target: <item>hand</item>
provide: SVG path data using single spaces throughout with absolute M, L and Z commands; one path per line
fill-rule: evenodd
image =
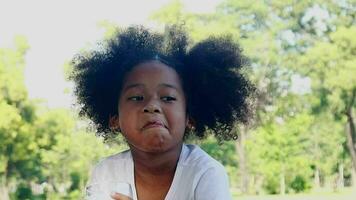
M 119 193 L 115 193 L 110 196 L 115 200 L 133 200 L 131 198 L 125 195 Z

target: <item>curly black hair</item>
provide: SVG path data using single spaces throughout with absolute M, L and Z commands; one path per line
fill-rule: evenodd
M 250 108 L 248 99 L 255 90 L 254 86 L 240 73 L 240 69 L 247 65 L 247 60 L 241 53 L 241 48 L 229 36 L 219 37 L 211 37 L 190 47 L 186 32 L 181 27 L 175 26 L 167 27 L 163 34 L 154 32 L 141 26 L 131 26 L 118 32 L 115 37 L 105 43 L 102 49 L 79 54 L 73 59 L 73 70 L 70 77 L 75 83 L 75 94 L 80 107 L 80 116 L 88 117 L 95 125 L 97 133 L 105 138 L 113 137 L 114 133 L 109 128 L 109 118 L 118 114 L 118 99 L 125 75 L 136 65 L 152 60 L 157 60 L 175 69 L 181 79 L 187 102 L 187 114 L 194 122 L 196 128 L 195 135 L 201 138 L 205 136 L 208 130 L 212 130 L 216 137 L 223 140 L 236 139 L 238 134 L 231 130 L 235 122 L 246 123 L 250 116 Z

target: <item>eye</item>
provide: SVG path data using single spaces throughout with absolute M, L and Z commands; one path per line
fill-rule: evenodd
M 127 100 L 137 101 L 141 101 L 145 98 L 142 96 L 132 96 L 127 98 L 129 99 Z
M 161 97 L 161 101 L 162 100 L 166 102 L 176 101 L 176 98 L 171 96 L 165 96 Z

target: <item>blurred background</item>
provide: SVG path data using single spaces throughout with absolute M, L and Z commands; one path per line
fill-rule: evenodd
M 70 62 L 77 52 L 98 48 L 98 42 L 108 39 L 118 30 L 131 24 L 141 24 L 159 31 L 163 29 L 165 24 L 184 24 L 194 43 L 212 35 L 231 34 L 251 60 L 250 65 L 243 73 L 250 78 L 259 90 L 255 100 L 256 115 L 248 126 L 236 125 L 235 130 L 239 135 L 238 140 L 221 143 L 212 137 L 201 140 L 191 139 L 224 165 L 229 174 L 231 190 L 234 198 L 243 200 L 264 199 L 278 200 L 285 199 L 323 199 L 352 200 L 356 194 L 356 131 L 355 127 L 356 85 L 356 0 L 268 0 L 260 1 L 238 0 L 180 0 L 52 1 L 37 0 L 25 1 L 12 1 L 0 0 L 0 200 L 49 199 L 82 199 L 84 188 L 94 164 L 104 157 L 128 148 L 121 138 L 104 142 L 89 128 L 87 120 L 79 118 L 72 93 L 72 84 L 68 79 L 71 67 Z

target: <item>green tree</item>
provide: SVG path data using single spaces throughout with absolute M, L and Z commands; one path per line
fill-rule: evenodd
M 310 67 L 302 71 L 312 79 L 312 88 L 319 97 L 319 100 L 315 101 L 314 109 L 316 113 L 320 113 L 328 115 L 332 114 L 334 116 L 335 120 L 348 126 L 348 129 L 344 130 L 348 148 L 354 170 L 356 170 L 356 153 L 355 144 L 356 134 L 354 117 L 355 113 L 354 109 L 356 106 L 356 60 L 354 55 L 356 51 L 356 41 L 353 36 L 356 34 L 356 27 L 338 27 L 336 31 L 330 34 L 327 41 L 321 41 L 317 42 L 310 48 L 308 50 L 300 61 L 300 65 L 305 65 Z
M 33 100 L 29 100 L 24 82 L 24 57 L 28 46 L 24 37 L 15 37 L 15 48 L 0 48 L 0 55 L 0 199 L 9 200 L 9 187 L 16 189 L 14 194 L 10 194 L 13 199 L 80 199 L 83 189 L 88 179 L 92 166 L 101 158 L 116 153 L 126 147 L 122 145 L 105 143 L 100 139 L 96 138 L 94 133 L 86 129 L 87 123 L 81 120 L 67 109 L 49 109 L 42 106 Z
M 16 184 L 16 179 L 32 180 L 37 178 L 40 172 L 39 167 L 38 169 L 39 158 L 36 153 L 37 149 L 33 139 L 31 122 L 35 121 L 34 103 L 28 100 L 26 89 L 24 83 L 23 71 L 24 65 L 24 57 L 28 47 L 26 40 L 22 37 L 19 36 L 15 38 L 15 48 L 1 48 L 0 51 L 0 153 L 0 199 L 8 199 L 8 187 L 12 184 Z
M 110 147 L 100 139 L 96 138 L 94 133 L 86 131 L 85 122 L 78 120 L 76 116 L 68 110 L 64 109 L 51 109 L 42 114 L 35 123 L 36 132 L 39 136 L 37 143 L 40 147 L 41 165 L 42 172 L 44 179 L 43 181 L 48 185 L 47 192 L 48 199 L 64 199 L 62 198 L 76 199 L 81 198 L 83 188 L 87 182 L 93 165 L 101 158 L 118 152 L 123 150 L 124 146 L 112 145 Z
M 240 173 L 243 177 L 241 187 L 243 191 L 248 191 L 249 179 L 247 175 L 252 170 L 252 176 L 265 170 L 254 169 L 254 165 L 264 167 L 264 165 L 257 164 L 265 160 L 258 148 L 253 150 L 256 155 L 248 152 L 250 158 L 246 157 L 244 144 L 250 140 L 254 140 L 258 132 L 275 135 L 274 140 L 282 140 L 280 144 L 289 143 L 279 128 L 273 128 L 278 120 L 292 124 L 297 122 L 293 116 L 303 116 L 312 120 L 314 124 L 309 124 L 310 131 L 296 126 L 286 126 L 296 129 L 295 137 L 297 141 L 307 137 L 308 142 L 301 146 L 296 143 L 292 143 L 301 155 L 302 160 L 310 159 L 310 154 L 315 154 L 309 168 L 320 169 L 325 176 L 343 160 L 342 156 L 344 149 L 339 146 L 346 138 L 340 134 L 341 124 L 348 122 L 350 133 L 355 129 L 353 120 L 354 94 L 355 72 L 353 40 L 350 36 L 355 33 L 349 29 L 355 25 L 355 1 L 351 0 L 340 2 L 319 0 L 315 1 L 270 1 L 256 2 L 236 0 L 225 0 L 214 13 L 201 15 L 184 12 L 184 7 L 177 2 L 165 7 L 152 17 L 156 20 L 163 23 L 184 23 L 187 29 L 193 37 L 194 41 L 206 38 L 212 34 L 232 34 L 234 39 L 240 43 L 251 62 L 251 68 L 246 72 L 256 84 L 259 90 L 257 101 L 257 112 L 255 121 L 251 127 L 258 127 L 254 134 L 249 134 L 249 128 L 239 128 L 240 136 L 236 144 L 239 156 Z M 293 95 L 292 87 L 298 83 L 293 83 L 293 77 L 298 76 L 312 81 L 312 89 L 304 88 L 307 95 L 302 94 Z M 326 64 L 335 66 L 326 77 Z M 323 155 L 337 149 L 326 161 Z M 328 117 L 328 112 L 338 113 L 335 118 Z M 294 181 L 289 181 L 291 187 L 296 185 Z M 266 184 L 270 185 L 274 180 L 267 180 Z M 334 138 L 330 141 L 324 141 L 325 138 Z M 345 112 L 346 108 L 351 108 L 351 112 Z M 279 170 L 279 178 L 284 170 Z M 302 132 L 309 132 L 308 137 Z M 314 73 L 314 71 L 322 71 L 322 73 Z M 347 138 L 353 138 L 348 133 Z M 294 162 L 287 162 L 291 166 Z

